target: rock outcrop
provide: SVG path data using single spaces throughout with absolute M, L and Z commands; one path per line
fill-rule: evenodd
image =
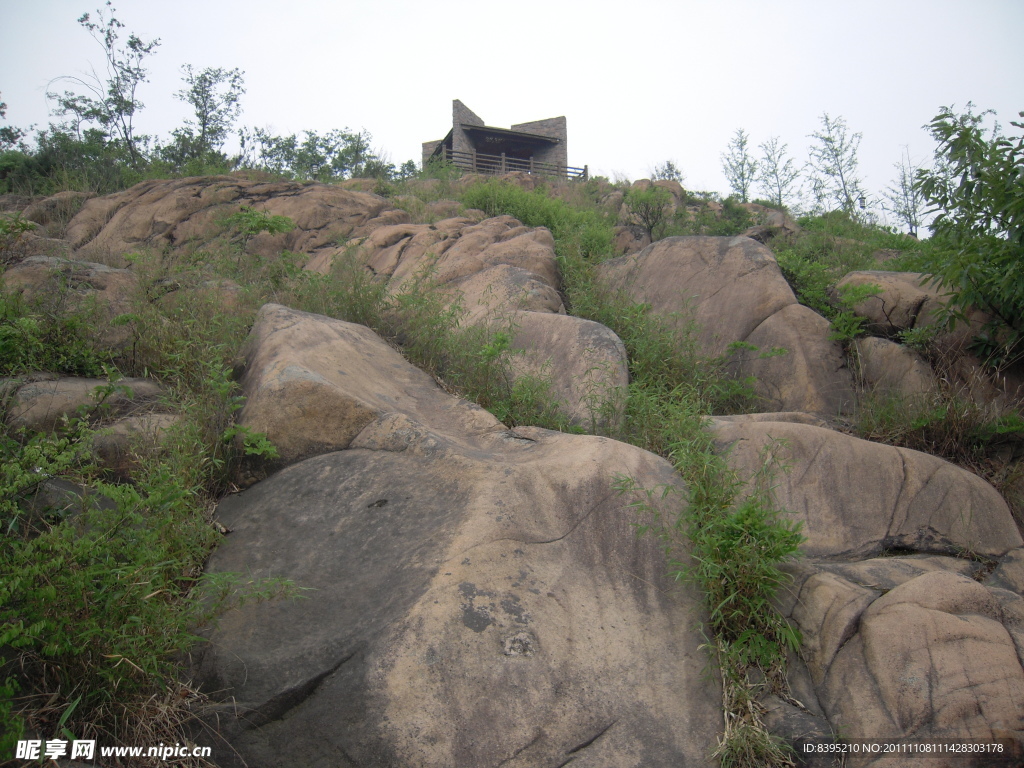
M 611 486 L 613 475 L 624 472 L 646 485 L 679 484 L 669 464 L 645 452 L 604 438 L 573 436 L 532 428 L 507 430 L 488 413 L 444 393 L 364 328 L 277 308 L 265 308 L 252 340 L 245 423 L 268 428 L 292 461 L 309 456 L 220 504 L 216 519 L 231 531 L 207 565 L 208 574 L 242 571 L 254 577 L 286 577 L 307 590 L 302 599 L 246 605 L 221 617 L 194 668 L 205 689 L 222 701 L 209 716 L 243 761 L 260 766 L 521 766 L 583 764 L 648 767 L 705 764 L 720 719 L 718 685 L 707 678 L 698 635 L 686 630 L 700 613 L 694 591 L 669 584 L 657 541 L 633 533 L 634 516 Z M 317 386 L 332 393 L 307 411 L 310 419 L 331 414 L 331 433 L 345 436 L 344 443 L 290 446 L 309 435 L 303 405 Z M 287 338 L 330 339 L 330 343 L 291 345 Z M 287 333 L 279 340 L 264 328 L 271 321 Z
M 229 235 L 224 220 L 245 206 L 273 215 L 291 217 L 296 227 L 289 232 L 275 235 L 263 233 L 252 238 L 248 244 L 249 252 L 275 257 L 283 250 L 308 253 L 372 230 L 379 223 L 395 223 L 404 213 L 392 210 L 384 199 L 368 193 L 345 190 L 331 185 L 290 182 L 257 182 L 231 176 L 147 181 L 119 193 L 88 200 L 67 226 L 67 238 L 83 259 L 95 255 L 112 258 L 144 248 L 195 249 L 220 235 Z M 373 221 L 383 216 L 383 222 Z
M 698 342 L 707 355 L 725 355 L 731 343 L 744 342 L 758 346 L 758 352 L 742 349 L 732 359 L 738 376 L 757 375 L 759 395 L 765 400 L 765 410 L 796 410 L 833 415 L 851 409 L 854 399 L 853 380 L 837 344 L 829 340 L 829 323 L 808 308 L 799 305 L 770 250 L 750 238 L 674 237 L 658 241 L 634 256 L 625 256 L 603 263 L 598 270 L 610 288 L 625 291 L 633 300 L 649 304 L 653 311 L 677 324 L 682 330 L 695 323 Z M 763 356 L 784 349 L 785 355 Z
M 743 477 L 763 467 L 766 454 L 776 459 L 772 487 L 777 502 L 803 524 L 805 559 L 788 567 L 795 581 L 781 596 L 780 608 L 802 632 L 801 663 L 791 665 L 791 683 L 812 711 L 822 711 L 833 729 L 850 738 L 926 740 L 960 738 L 985 739 L 1024 737 L 1024 670 L 1021 666 L 1023 600 L 1015 576 L 1022 538 L 1002 497 L 980 478 L 930 455 L 871 443 L 780 415 L 777 421 L 765 415 L 716 420 L 713 429 L 719 448 Z M 988 573 L 983 561 L 996 562 L 1005 561 L 989 586 L 978 583 Z M 969 551 L 975 561 L 958 556 Z
M 385 280 L 389 291 L 397 295 L 426 277 L 464 310 L 463 325 L 486 325 L 509 332 L 518 355 L 512 366 L 515 380 L 527 375 L 550 382 L 565 414 L 578 426 L 591 426 L 599 416 L 600 405 L 629 384 L 625 348 L 608 328 L 566 314 L 559 292 L 560 279 L 552 236 L 547 229 L 526 227 L 510 216 L 497 216 L 479 222 L 461 216 L 432 224 L 385 226 L 335 252 L 324 251 L 308 263 L 307 268 L 324 274 L 336 258 L 354 258 L 368 267 L 378 279 Z
M 709 765 L 720 729 L 722 690 L 706 654 L 700 594 L 667 578 L 662 542 L 633 533 L 637 519 L 615 481 L 630 476 L 640 488 L 685 487 L 668 461 L 614 440 L 502 425 L 491 413 L 452 396 L 367 328 L 269 303 L 258 311 L 237 369 L 245 401 L 237 426 L 267 435 L 278 458 L 250 457 L 237 481 L 245 490 L 222 499 L 215 516 L 224 539 L 206 564 L 207 574 L 291 579 L 301 598 L 243 603 L 206 627 L 188 671 L 210 700 L 195 737 L 228 766 L 650 766 Z M 906 397 L 932 397 L 940 384 L 921 357 L 885 338 L 859 339 L 850 346 L 859 367 L 855 378 L 824 317 L 799 304 L 764 241 L 798 236 L 800 228 L 780 213 L 739 238 L 669 238 L 646 246 L 634 230 L 619 229 L 621 256 L 598 267 L 602 281 L 693 334 L 704 354 L 725 359 L 736 376 L 755 376 L 764 407 L 784 411 L 716 417 L 710 426 L 717 450 L 742 481 L 769 468 L 771 493 L 807 537 L 777 606 L 803 637 L 788 669 L 793 696 L 762 694 L 765 722 L 783 738 L 1015 739 L 1024 745 L 1024 540 L 1002 496 L 981 478 L 931 455 L 861 440 L 829 427 L 854 406 L 856 386 Z M 628 383 L 625 349 L 609 328 L 567 314 L 551 232 L 440 200 L 415 224 L 360 179 L 336 186 L 219 178 L 148 182 L 108 198 L 32 200 L 35 220 L 61 225 L 71 207 L 83 205 L 67 228 L 72 258 L 22 254 L 1 279 L 28 300 L 95 304 L 108 347 L 123 345 L 125 329 L 108 321 L 128 311 L 140 287 L 137 272 L 84 260 L 92 253 L 113 264 L 136 249 L 238 248 L 222 221 L 244 205 L 295 220 L 293 232 L 253 237 L 247 251 L 270 263 L 284 248 L 302 254 L 306 269 L 328 276 L 341 258 L 399 298 L 423 284 L 461 311 L 461 323 L 509 333 L 515 378 L 545 377 L 575 424 L 592 428 L 603 403 L 621 396 Z M 105 428 L 93 445 L 110 474 L 129 481 L 144 447 L 155 451 L 180 417 L 160 405 L 165 391 L 150 380 L 125 380 L 107 394 Z M 858 272 L 839 284 L 881 286 L 855 310 L 883 338 L 935 322 L 945 298 L 911 273 Z M 0 381 L 6 424 L 34 431 L 53 430 L 107 382 L 39 374 Z M 205 295 L 228 312 L 247 305 L 244 286 L 203 275 L 155 282 L 147 298 L 160 308 Z M 35 507 L 69 510 L 90 491 L 50 478 L 35 491 Z M 849 766 L 916 766 L 918 762 L 853 760 Z M 658 181 L 681 207 L 687 198 L 679 184 Z M 606 188 L 602 205 L 617 210 L 623 193 Z M 510 177 L 529 189 L 538 179 Z
M 885 394 L 896 394 L 912 397 L 930 394 L 938 391 L 938 383 L 930 366 L 914 350 L 886 339 L 875 337 L 867 337 L 855 341 L 859 377 L 868 391 Z
M 860 286 L 874 286 L 879 290 L 876 295 L 867 297 L 853 306 L 856 314 L 866 319 L 866 330 L 881 336 L 892 336 L 899 332 L 934 323 L 938 313 L 946 304 L 946 293 L 926 280 L 926 276 L 918 273 L 890 272 L 867 270 L 851 272 L 836 284 L 836 289 L 841 293 L 844 289 Z

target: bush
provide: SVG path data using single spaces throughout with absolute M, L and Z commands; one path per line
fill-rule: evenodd
M 938 144 L 935 169 L 918 171 L 917 182 L 936 216 L 931 226 L 936 247 L 923 253 L 918 266 L 954 293 L 948 305 L 952 319 L 962 319 L 968 307 L 976 307 L 993 315 L 1008 332 L 1000 341 L 1005 350 L 1016 347 L 1014 356 L 1019 358 L 1024 337 L 1024 136 L 1010 137 L 995 134 L 986 139 L 983 122 L 986 113 L 974 115 L 970 103 L 966 112 L 959 115 L 944 107 L 928 126 Z M 1023 123 L 1012 122 L 1013 127 L 1024 129 Z
M 13 263 L 23 256 L 23 250 L 21 246 L 22 235 L 35 229 L 36 225 L 32 222 L 25 219 L 19 214 L 10 215 L 0 214 L 0 267 Z
M 672 195 L 668 190 L 653 185 L 644 189 L 630 188 L 623 199 L 630 216 L 630 220 L 646 230 L 652 241 L 659 239 L 664 236 L 664 232 L 667 225 L 672 201 Z
M 103 364 L 108 358 L 96 348 L 90 337 L 91 319 L 84 313 L 45 312 L 38 308 L 29 308 L 19 295 L 0 294 L 0 370 L 13 374 L 41 371 L 83 376 L 97 376 L 103 373 Z
M 201 316 L 202 303 L 192 299 L 183 313 L 142 299 L 128 322 L 138 337 L 135 349 L 120 363 L 163 380 L 181 420 L 124 484 L 105 483 L 93 460 L 92 443 L 95 432 L 84 418 L 72 420 L 53 434 L 31 434 L 2 427 L 0 437 L 0 646 L 7 648 L 0 689 L 17 696 L 11 706 L 0 706 L 0 732 L 17 733 L 27 727 L 49 739 L 73 732 L 76 738 L 99 738 L 118 744 L 147 741 L 128 731 L 136 726 L 167 740 L 181 737 L 173 721 L 185 700 L 173 695 L 155 713 L 145 704 L 175 681 L 175 656 L 193 642 L 193 629 L 216 612 L 219 599 L 241 599 L 235 590 L 220 583 L 212 601 L 199 589 L 202 564 L 217 536 L 207 517 L 213 497 L 223 491 L 240 451 L 272 451 L 257 434 L 241 434 L 232 422 L 241 402 L 226 363 L 232 322 L 244 333 L 247 320 L 217 311 L 221 323 Z M 87 355 L 88 367 L 77 362 L 80 339 L 74 315 L 33 316 L 16 299 L 4 297 L 3 353 L 9 370 L 29 371 L 41 368 L 96 376 L 98 359 Z M 73 502 L 48 507 L 42 490 L 60 479 Z M 245 586 L 243 594 L 271 594 L 282 584 Z M 107 366 L 113 389 L 119 374 Z

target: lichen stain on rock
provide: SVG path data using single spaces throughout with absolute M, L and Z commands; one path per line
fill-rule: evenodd
M 501 600 L 500 604 L 505 613 L 509 615 L 514 623 L 524 625 L 530 623 L 530 616 L 523 607 L 518 597 L 514 595 L 510 596 Z
M 463 582 L 458 585 L 459 593 L 466 599 L 462 604 L 463 615 L 462 620 L 464 625 L 475 632 L 480 633 L 495 622 L 488 608 L 475 606 L 474 601 L 476 597 L 492 597 L 493 593 L 477 589 L 475 583 Z
M 508 656 L 525 656 L 529 657 L 534 655 L 536 646 L 536 639 L 528 632 L 519 632 L 504 639 L 503 644 L 503 653 Z
M 474 607 L 473 605 L 463 605 L 463 624 L 475 632 L 481 633 L 494 622 L 489 613 L 486 609 Z

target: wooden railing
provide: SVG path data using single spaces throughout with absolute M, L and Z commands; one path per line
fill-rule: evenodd
M 498 175 L 514 171 L 520 171 L 532 174 L 539 174 L 586 181 L 589 177 L 588 166 L 578 167 L 564 166 L 527 159 L 508 157 L 504 154 L 492 155 L 475 152 L 458 152 L 444 148 L 442 154 L 444 160 L 461 169 L 473 172 Z

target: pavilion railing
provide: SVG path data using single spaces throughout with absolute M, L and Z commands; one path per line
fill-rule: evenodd
M 498 175 L 514 171 L 520 171 L 532 174 L 539 174 L 586 181 L 589 177 L 588 166 L 581 167 L 563 166 L 534 160 L 509 157 L 504 154 L 492 155 L 475 152 L 458 152 L 446 148 L 442 150 L 444 160 L 461 169 L 473 172 Z

